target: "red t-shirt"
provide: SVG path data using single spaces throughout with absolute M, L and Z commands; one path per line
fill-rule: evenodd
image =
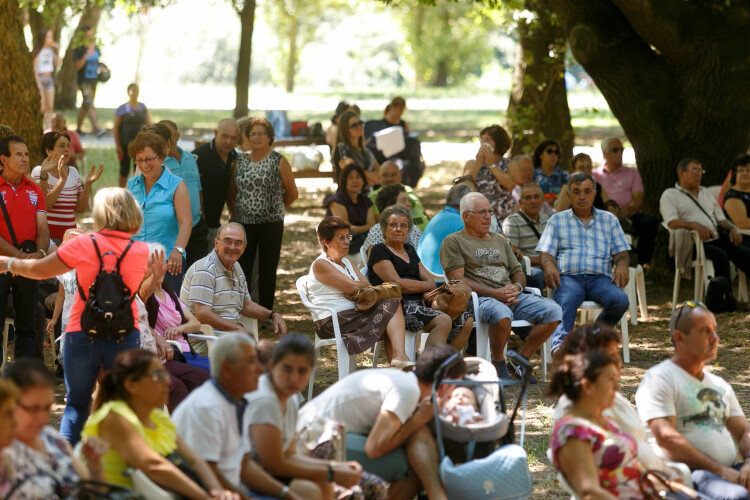
M 37 235 L 36 214 L 40 212 L 46 213 L 46 205 L 44 195 L 40 187 L 30 179 L 24 175 L 18 187 L 13 186 L 0 176 L 0 194 L 3 198 L 19 245 L 26 240 L 36 241 Z M 0 236 L 12 244 L 12 240 L 4 214 L 0 210 Z
M 68 267 L 76 270 L 78 283 L 84 291 L 85 296 L 88 297 L 88 291 L 100 271 L 98 258 L 89 234 L 82 234 L 60 246 L 56 253 L 59 259 Z M 141 242 L 135 241 L 120 265 L 120 272 L 127 287 L 135 294 L 140 286 L 147 268 L 149 253 L 148 244 Z M 103 230 L 94 234 L 106 268 L 111 271 L 131 238 L 128 234 L 120 231 Z M 72 332 L 81 331 L 80 318 L 86 303 L 77 291 L 65 332 Z M 134 300 L 132 306 L 134 321 L 134 329 L 138 329 L 138 310 Z M 107 252 L 113 252 L 114 255 L 103 256 Z

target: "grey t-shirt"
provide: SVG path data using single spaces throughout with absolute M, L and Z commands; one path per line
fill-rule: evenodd
M 516 258 L 506 237 L 502 235 L 489 232 L 489 239 L 481 239 L 469 236 L 463 230 L 447 236 L 441 245 L 440 256 L 441 264 L 446 273 L 456 269 L 463 268 L 466 277 L 488 287 L 497 288 L 509 285 L 513 274 L 522 271 L 522 267 Z

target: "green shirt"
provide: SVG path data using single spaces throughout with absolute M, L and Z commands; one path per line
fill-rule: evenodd
M 404 187 L 411 204 L 411 212 L 413 224 L 418 227 L 423 231 L 428 223 L 428 219 L 426 215 L 419 199 L 416 195 L 411 187 L 404 185 Z M 373 204 L 374 215 L 379 216 L 379 212 L 375 203 L 378 194 L 382 188 L 379 188 L 368 195 Z
M 511 275 L 522 271 L 522 267 L 516 258 L 508 241 L 504 236 L 496 233 L 489 233 L 489 239 L 482 239 L 471 237 L 462 230 L 447 236 L 443 242 L 440 252 L 440 262 L 446 273 L 456 269 L 464 268 L 464 276 L 485 286 L 493 288 L 499 288 L 511 284 Z

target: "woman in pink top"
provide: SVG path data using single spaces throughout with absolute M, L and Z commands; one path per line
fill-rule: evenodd
M 0 255 L 0 270 L 33 279 L 48 279 L 75 269 L 80 289 L 72 306 L 66 332 L 63 364 L 68 397 L 59 432 L 74 445 L 78 442 L 83 425 L 88 416 L 92 392 L 101 369 L 110 369 L 117 353 L 139 347 L 138 315 L 136 303 L 132 302 L 133 330 L 121 338 L 104 338 L 82 332 L 81 319 L 90 288 L 100 270 L 99 259 L 93 245 L 92 235 L 95 239 L 107 270 L 111 270 L 128 245 L 131 245 L 120 265 L 120 273 L 125 284 L 133 295 L 138 289 L 148 266 L 148 246 L 142 242 L 132 241 L 131 237 L 138 232 L 143 222 L 143 216 L 132 194 L 122 188 L 104 188 L 97 192 L 92 213 L 95 233 L 77 236 L 43 259 L 17 259 Z

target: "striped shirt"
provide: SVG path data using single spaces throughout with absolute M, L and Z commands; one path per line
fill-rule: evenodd
M 608 212 L 592 208 L 595 217 L 585 226 L 571 209 L 556 213 L 550 218 L 536 248 L 537 252 L 546 252 L 556 258 L 560 274 L 565 275 L 598 274 L 611 276 L 614 255 L 620 252 L 629 250 L 630 246 L 625 239 L 625 235 L 616 216 Z
M 50 237 L 54 239 L 62 239 L 66 230 L 72 228 L 76 228 L 75 210 L 78 200 L 83 188 L 79 174 L 75 167 L 69 166 L 69 172 L 65 184 L 54 205 L 47 208 L 47 216 L 50 234 Z M 49 174 L 47 192 L 49 192 L 58 184 L 59 179 L 51 174 Z M 32 170 L 31 177 L 38 185 L 40 182 L 41 166 L 37 166 Z
M 503 222 L 503 232 L 512 246 L 519 249 L 523 255 L 531 257 L 539 256 L 536 249 L 539 239 L 519 211 L 508 216 Z M 550 217 L 543 213 L 538 213 L 539 220 L 536 222 L 529 218 L 540 235 L 544 232 L 545 227 Z
M 247 285 L 246 279 L 240 265 L 236 261 L 231 270 L 227 270 L 220 260 L 215 249 L 208 256 L 195 262 L 188 270 L 185 275 L 180 293 L 180 300 L 185 307 L 195 314 L 194 303 L 196 302 L 211 307 L 212 312 L 224 319 L 237 322 L 246 301 L 252 300 Z

